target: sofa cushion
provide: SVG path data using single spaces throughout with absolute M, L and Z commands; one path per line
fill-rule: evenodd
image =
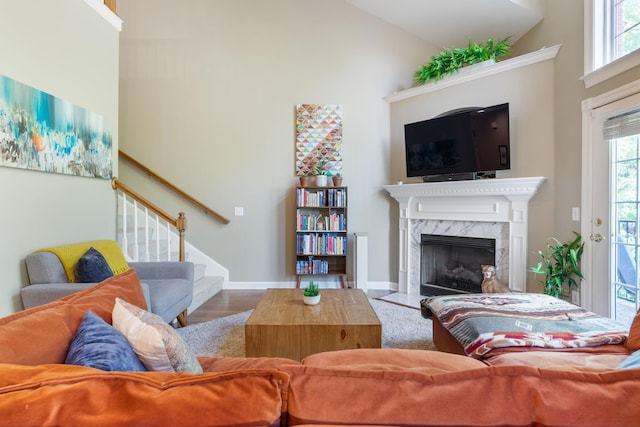
M 495 366 L 502 365 L 524 365 L 543 368 L 556 368 L 565 369 L 576 368 L 599 369 L 613 369 L 624 360 L 628 357 L 628 353 L 619 352 L 615 353 L 582 352 L 578 351 L 533 351 L 513 352 L 505 352 L 495 355 L 483 360 L 487 364 Z
M 72 341 L 64 363 L 96 368 L 107 371 L 147 371 L 123 335 L 110 325 L 90 311 L 87 311 Z
M 75 268 L 75 271 L 77 282 L 82 283 L 95 283 L 103 281 L 109 277 L 113 276 L 113 272 L 102 254 L 94 248 L 92 246 L 78 261 Z
M 105 258 L 114 274 L 119 274 L 129 269 L 129 266 L 121 250 L 116 241 L 112 240 L 99 240 L 95 241 L 91 241 L 58 246 L 40 249 L 35 252 L 52 252 L 59 258 L 70 282 L 77 282 L 75 275 L 75 267 L 78 260 L 92 247 L 99 251 Z
M 86 311 L 91 310 L 109 324 L 112 324 L 112 311 L 117 297 L 146 311 L 147 307 L 146 302 L 139 278 L 135 269 L 130 269 L 125 272 L 114 276 L 107 279 L 94 286 L 60 299 L 81 309 L 82 315 L 78 322 L 78 326 L 82 317 Z
M 203 373 L 202 368 L 195 357 L 177 332 L 159 316 L 141 309 L 118 298 L 113 309 L 113 326 L 125 336 L 140 359 L 147 369 L 153 371 Z
M 301 363 L 293 359 L 274 357 L 223 357 L 199 356 L 198 360 L 204 372 L 226 372 L 238 370 L 253 370 L 257 369 L 264 370 L 278 369 L 284 365 L 298 365 Z
M 636 425 L 638 421 L 638 407 L 631 402 L 640 392 L 640 369 L 591 372 L 544 369 L 522 366 L 493 366 L 432 375 L 418 372 L 378 370 L 354 370 L 313 366 L 291 366 L 281 367 L 291 375 L 288 398 L 289 425 L 314 424 L 337 425 L 435 425 L 482 426 L 498 425 L 521 426 L 621 426 Z
M 450 354 L 436 351 L 401 349 L 352 349 L 319 353 L 308 356 L 302 360 L 302 365 L 308 365 L 330 367 L 338 369 L 354 370 L 358 369 L 379 370 L 393 370 L 398 371 L 405 370 L 433 374 L 488 367 L 484 363 L 466 356 Z
M 197 375 L 180 373 L 140 372 L 104 372 L 89 368 L 71 365 L 54 365 L 30 367 L 13 365 L 0 365 L 0 412 L 2 425 L 23 426 L 51 426 L 55 425 L 108 427 L 113 426 L 230 426 L 234 425 L 280 427 L 282 415 L 286 410 L 286 395 L 288 387 L 288 378 L 285 373 L 274 370 L 253 370 Z
M 86 311 L 91 310 L 108 323 L 111 323 L 111 314 L 116 296 L 143 308 L 147 308 L 136 271 L 132 269 L 126 272 L 108 279 L 96 285 L 50 303 L 18 312 L 0 319 L 0 363 L 9 363 L 31 365 L 54 363 L 64 363 L 69 346 Z

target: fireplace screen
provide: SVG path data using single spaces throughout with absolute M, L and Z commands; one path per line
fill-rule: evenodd
M 481 264 L 495 265 L 495 239 L 423 234 L 421 238 L 421 280 L 420 291 L 421 295 L 439 295 L 461 293 L 481 293 L 481 285 L 483 278 Z

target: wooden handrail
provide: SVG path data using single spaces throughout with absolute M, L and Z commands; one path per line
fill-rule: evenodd
M 185 260 L 184 239 L 184 233 L 187 227 L 187 221 L 184 212 L 179 212 L 178 218 L 175 218 L 160 208 L 120 181 L 115 176 L 111 182 L 113 190 L 120 190 L 141 204 L 149 209 L 164 220 L 173 225 L 177 229 L 179 236 L 179 259 L 181 262 Z
M 155 179 L 165 186 L 169 188 L 190 202 L 202 209 L 207 214 L 209 214 L 215 217 L 223 223 L 227 224 L 231 221 L 185 192 L 150 169 L 119 149 L 119 156 L 138 168 L 144 172 L 149 176 Z
M 105 5 L 106 6 L 114 12 L 112 13 L 116 13 L 116 0 L 104 0 L 103 2 Z

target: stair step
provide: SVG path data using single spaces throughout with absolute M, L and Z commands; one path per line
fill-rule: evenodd
M 205 277 L 206 269 L 206 265 L 204 264 L 195 264 L 194 267 L 194 282 L 196 282 L 204 277 Z
M 219 292 L 221 292 L 224 281 L 224 277 L 220 276 L 204 276 L 195 281 L 194 282 L 194 290 L 192 302 L 188 309 L 188 313 L 192 313 L 203 304 Z

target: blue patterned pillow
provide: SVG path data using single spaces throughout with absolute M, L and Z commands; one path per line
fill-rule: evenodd
M 85 314 L 67 353 L 65 363 L 69 364 L 92 367 L 106 371 L 147 371 L 123 335 L 113 327 L 91 311 L 87 311 Z
M 76 280 L 80 283 L 97 283 L 113 276 L 113 272 L 102 254 L 91 246 L 90 248 L 78 261 L 75 268 Z

